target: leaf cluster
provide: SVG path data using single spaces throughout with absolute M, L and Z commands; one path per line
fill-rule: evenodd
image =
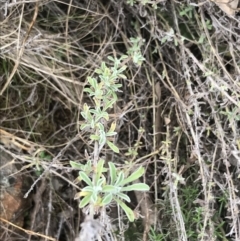
M 99 153 L 106 143 L 114 153 L 119 153 L 119 148 L 108 138 L 114 136 L 118 133 L 115 130 L 116 126 L 116 122 L 112 122 L 110 128 L 107 129 L 107 122 L 109 122 L 109 117 L 108 110 L 113 107 L 113 106 L 117 100 L 117 92 L 119 92 L 122 85 L 117 81 L 120 79 L 126 79 L 126 76 L 122 73 L 126 70 L 126 66 L 123 61 L 126 61 L 131 57 L 124 55 L 119 58 L 108 57 L 112 67 L 108 67 L 104 61 L 99 68 L 94 71 L 98 76 L 98 78 L 88 77 L 88 86 L 84 90 L 89 96 L 93 98 L 95 106 L 91 107 L 85 103 L 81 114 L 85 121 L 81 126 L 81 130 L 85 129 L 90 131 L 90 140 L 95 143 L 94 148 L 94 154 L 93 161 L 90 157 L 85 165 L 73 161 L 69 162 L 72 167 L 79 170 L 78 181 L 84 181 L 86 185 L 82 190 L 75 195 L 75 199 L 81 199 L 78 207 L 82 208 L 89 204 L 91 211 L 108 205 L 114 200 L 125 212 L 130 221 L 134 221 L 135 217 L 134 212 L 123 201 L 130 202 L 130 198 L 125 192 L 137 190 L 138 191 L 145 191 L 149 190 L 149 186 L 143 183 L 130 184 L 139 179 L 144 173 L 144 168 L 140 167 L 131 174 L 117 169 L 113 162 L 108 162 L 108 166 L 106 169 L 107 161 L 102 158 L 99 158 Z M 132 46 L 128 52 L 132 58 L 134 63 L 140 65 L 144 59 L 141 54 L 140 50 L 141 42 L 140 38 L 135 39 L 131 39 Z M 110 172 L 107 177 L 106 172 Z
M 135 183 L 130 185 L 130 183 L 136 180 L 141 177 L 144 173 L 144 168 L 140 167 L 134 172 L 128 176 L 122 171 L 118 171 L 114 163 L 109 161 L 108 165 L 108 169 L 104 167 L 105 159 L 100 159 L 97 165 L 95 173 L 96 177 L 95 182 L 90 178 L 89 165 L 89 161 L 86 165 L 82 165 L 75 162 L 71 161 L 71 166 L 75 168 L 80 169 L 79 174 L 79 181 L 84 181 L 87 185 L 79 192 L 75 195 L 75 199 L 83 198 L 80 202 L 79 207 L 82 208 L 90 203 L 94 203 L 95 207 L 101 207 L 110 204 L 113 200 L 117 202 L 123 209 L 127 215 L 130 221 L 135 221 L 134 213 L 122 200 L 129 202 L 131 201 L 128 195 L 123 192 L 132 191 L 149 191 L 149 186 L 143 183 Z M 110 179 L 108 185 L 106 178 L 103 173 L 109 170 Z

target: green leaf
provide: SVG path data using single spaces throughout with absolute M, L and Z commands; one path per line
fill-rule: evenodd
M 109 114 L 108 113 L 103 111 L 101 114 L 101 117 L 108 121 L 109 119 Z
M 89 111 L 89 107 L 85 102 L 83 106 L 83 111 L 84 113 L 88 113 Z
M 101 146 L 105 144 L 106 142 L 106 136 L 104 131 L 100 130 L 99 131 L 99 145 Z
M 98 115 L 99 113 L 99 111 L 94 109 L 90 109 L 89 112 L 93 114 Z
M 85 172 L 80 171 L 79 174 L 80 178 L 86 183 L 90 186 L 93 186 L 91 181 L 89 177 L 87 176 Z
M 97 204 L 96 203 L 98 199 L 97 192 L 93 192 L 91 196 L 91 200 L 93 204 Z
M 117 134 L 117 132 L 107 132 L 106 136 L 109 137 L 109 136 L 113 136 Z
M 81 130 L 86 129 L 84 128 L 90 127 L 90 124 L 86 123 L 84 125 L 83 123 L 80 127 Z
M 143 175 L 145 170 L 144 169 L 143 167 L 139 167 L 138 169 L 122 182 L 121 185 L 125 185 L 126 184 L 134 181 Z
M 113 193 L 115 192 L 115 187 L 112 185 L 105 185 L 102 190 L 102 192 L 106 192 Z
M 120 58 L 120 60 L 123 60 L 128 58 L 128 55 L 122 55 Z
M 106 65 L 104 61 L 101 63 L 101 69 L 104 70 L 106 69 Z
M 96 89 L 97 84 L 97 80 L 94 78 L 88 77 L 87 79 L 90 85 L 95 89 Z
M 127 66 L 125 65 L 123 66 L 119 69 L 118 70 L 119 75 L 120 73 L 126 70 Z
M 84 112 L 88 112 L 89 111 L 89 107 L 86 102 L 85 104 L 84 102 L 83 109 Z
M 125 194 L 120 192 L 120 193 L 117 194 L 118 197 L 123 199 L 128 202 L 132 202 L 131 201 L 128 195 Z
M 71 167 L 75 169 L 80 169 L 81 171 L 84 167 L 84 165 L 73 161 L 70 161 L 70 163 Z
M 100 69 L 96 69 L 95 72 L 96 73 L 100 75 L 101 73 L 102 75 L 102 70 Z
M 94 93 L 91 88 L 84 88 L 84 92 L 88 92 L 89 94 L 93 95 Z
M 97 127 L 104 132 L 104 125 L 103 124 L 99 122 L 98 124 L 97 122 Z
M 113 121 L 111 124 L 110 128 L 108 132 L 114 132 L 114 131 L 116 127 L 116 121 Z
M 86 206 L 90 201 L 92 194 L 90 194 L 86 196 L 80 201 L 79 208 L 82 208 Z
M 91 186 L 87 186 L 83 188 L 82 191 L 83 192 L 93 192 L 93 187 Z
M 83 112 L 80 112 L 82 116 L 86 121 L 87 118 L 87 114 L 86 113 L 82 111 Z
M 104 159 L 100 159 L 97 164 L 96 172 L 97 174 L 96 180 L 99 180 L 100 176 L 101 177 L 104 167 L 104 163 L 105 163 Z
M 107 142 L 107 143 L 111 150 L 115 152 L 115 153 L 119 153 L 119 151 L 118 147 L 113 144 L 112 142 L 108 141 Z
M 90 135 L 90 139 L 93 140 L 99 141 L 97 140 L 99 140 L 99 136 L 95 135 Z
M 112 61 L 114 62 L 115 61 L 113 57 L 112 56 L 108 56 L 107 58 Z
M 130 222 L 133 222 L 135 218 L 134 211 L 133 213 L 132 209 L 129 208 L 125 203 L 120 200 L 116 198 L 113 199 L 119 204 L 126 214 Z
M 84 166 L 84 170 L 83 171 L 87 172 L 91 172 L 92 168 L 92 164 L 91 160 L 88 160 L 86 164 Z M 87 173 L 86 172 L 86 174 L 87 174 Z
M 118 77 L 123 79 L 127 79 L 127 77 L 126 76 L 122 74 L 118 74 Z
M 118 174 L 116 181 L 114 186 L 118 186 L 117 187 L 123 182 L 124 178 L 124 174 L 121 170 Z
M 93 130 L 94 129 L 95 123 L 94 119 L 90 119 L 92 120 L 88 119 L 88 122 L 90 122 L 90 126 Z
M 147 184 L 143 183 L 135 183 L 137 184 L 130 185 L 126 187 L 124 187 L 123 186 L 122 191 L 149 191 L 149 186 Z
M 81 192 L 77 192 L 74 197 L 74 200 L 76 200 L 80 198 L 81 196 Z
M 112 201 L 112 197 L 113 198 L 111 193 L 109 193 L 105 195 L 101 203 L 103 207 L 104 206 L 108 204 Z
M 106 181 L 105 177 L 101 178 L 97 181 L 97 187 L 101 187 L 102 189 L 102 185 L 105 181 L 106 183 Z
M 114 163 L 110 162 L 107 164 L 109 165 L 109 169 L 111 181 L 112 186 L 113 185 L 117 177 L 116 172 L 117 171 L 115 166 Z
M 96 122 L 97 122 L 102 118 L 103 118 L 108 121 L 109 119 L 109 114 L 108 113 L 103 111 L 99 111 L 98 115 L 97 113 L 96 116 Z
M 106 104 L 104 108 L 104 110 L 107 110 L 108 108 L 112 108 L 113 104 L 117 101 L 114 99 L 110 100 L 106 103 Z

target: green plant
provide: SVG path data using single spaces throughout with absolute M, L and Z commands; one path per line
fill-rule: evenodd
M 199 190 L 197 185 L 190 185 L 189 183 L 180 191 L 182 192 L 181 196 L 183 201 L 181 205 L 182 213 L 183 211 L 184 221 L 185 223 L 187 228 L 186 231 L 188 239 L 197 240 L 197 237 L 196 228 L 201 220 L 199 214 L 200 210 L 197 210 L 195 205 L 194 202 L 197 198 L 199 194 Z
M 25 156 L 25 159 L 29 161 L 29 164 L 25 165 L 22 169 L 22 170 L 25 169 L 32 167 L 34 167 L 35 174 L 38 176 L 39 176 L 43 173 L 44 169 L 42 165 L 42 162 L 48 162 L 50 161 L 52 157 L 45 151 L 40 149 L 34 153 L 33 157 L 31 157 Z
M 138 37 L 139 38 L 130 38 L 130 39 L 132 46 L 133 47 L 130 47 L 127 53 L 132 57 L 133 62 L 137 65 L 141 65 L 142 63 L 145 59 L 142 55 L 140 49 L 141 45 L 146 41 L 142 39 Z
M 150 241 L 164 241 L 166 237 L 168 234 L 166 235 L 167 234 L 157 233 L 152 227 L 150 228 L 149 237 Z
M 190 20 L 193 16 L 193 11 L 194 7 L 189 5 L 187 6 L 181 6 L 180 9 L 181 7 L 180 16 L 187 16 Z
M 87 185 L 79 192 L 75 195 L 75 199 L 81 198 L 79 207 L 82 208 L 89 204 L 90 214 L 93 216 L 100 208 L 108 205 L 114 200 L 125 212 L 130 221 L 134 221 L 135 218 L 134 213 L 123 201 L 130 202 L 130 197 L 123 192 L 138 190 L 136 191 L 145 191 L 149 190 L 149 186 L 144 183 L 135 183 L 130 185 L 130 183 L 139 179 L 144 173 L 144 168 L 140 166 L 131 175 L 129 168 L 118 169 L 113 162 L 108 162 L 104 159 L 99 157 L 101 151 L 106 144 L 114 153 L 119 153 L 119 149 L 111 140 L 112 137 L 117 134 L 115 131 L 116 125 L 113 121 L 108 129 L 108 122 L 110 122 L 108 111 L 114 104 L 117 100 L 117 94 L 120 90 L 121 84 L 117 82 L 120 78 L 125 79 L 126 77 L 122 72 L 127 68 L 123 61 L 127 61 L 131 59 L 126 54 L 119 59 L 111 57 L 107 57 L 112 62 L 112 67 L 108 67 L 105 62 L 102 62 L 101 67 L 94 72 L 98 75 L 98 78 L 87 77 L 89 86 L 83 90 L 94 100 L 94 109 L 85 103 L 81 115 L 85 119 L 85 123 L 80 126 L 81 130 L 86 130 L 90 132 L 90 142 L 89 144 L 94 146 L 94 150 L 91 156 L 86 156 L 87 161 L 85 165 L 72 161 L 70 163 L 73 168 L 80 170 L 79 172 L 78 181 L 84 181 Z M 141 40 L 138 38 L 136 39 L 131 39 L 132 45 L 133 45 L 128 52 L 134 63 L 140 65 L 144 59 L 140 52 L 140 44 Z M 109 175 L 105 174 L 109 171 Z

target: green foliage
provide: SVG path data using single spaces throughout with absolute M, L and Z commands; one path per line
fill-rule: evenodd
M 135 3 L 136 5 L 136 0 L 127 0 L 127 4 L 130 4 L 128 5 L 133 6 Z
M 151 227 L 149 234 L 149 237 L 150 241 L 164 241 L 167 235 L 160 233 L 158 233 Z
M 28 158 L 26 156 L 26 159 L 30 159 L 31 161 L 31 163 L 25 166 L 24 169 L 27 168 L 34 166 L 35 166 L 35 174 L 38 176 L 40 176 L 44 170 L 43 166 L 42 168 L 42 163 L 43 161 L 48 162 L 53 158 L 46 152 L 44 151 L 39 151 L 34 154 L 34 157 Z
M 93 157 L 88 159 L 85 165 L 70 160 L 71 167 L 80 171 L 77 180 L 78 182 L 83 181 L 86 185 L 82 190 L 75 195 L 75 199 L 80 199 L 79 207 L 82 208 L 89 205 L 93 216 L 96 209 L 108 205 L 114 201 L 123 209 L 130 221 L 134 221 L 135 217 L 133 210 L 128 207 L 124 201 L 129 202 L 131 201 L 129 197 L 125 192 L 132 191 L 149 191 L 149 186 L 144 183 L 139 183 L 129 184 L 138 180 L 145 172 L 144 168 L 141 166 L 131 174 L 123 168 L 123 170 L 119 170 L 113 162 L 108 162 L 104 159 L 98 157 L 102 149 L 106 144 L 114 153 L 119 153 L 119 149 L 108 137 L 113 137 L 117 134 L 116 130 L 116 122 L 112 122 L 109 129 L 107 123 L 110 122 L 108 111 L 117 102 L 117 92 L 120 92 L 120 88 L 122 85 L 117 81 L 120 79 L 126 79 L 126 77 L 123 73 L 127 66 L 122 62 L 131 58 L 136 65 L 141 65 L 144 59 L 140 52 L 140 48 L 142 41 L 140 38 L 131 38 L 132 47 L 128 51 L 129 56 L 124 55 L 119 58 L 108 57 L 112 67 L 108 67 L 104 61 L 99 68 L 94 71 L 98 76 L 98 78 L 88 77 L 88 85 L 84 90 L 94 101 L 95 106 L 92 109 L 88 104 L 84 104 L 81 114 L 85 121 L 80 128 L 82 130 L 88 130 L 90 133 L 90 143 L 94 142 L 94 150 Z M 109 177 L 110 178 L 104 173 L 109 172 Z
M 184 5 L 182 6 L 181 7 L 180 16 L 186 16 L 191 19 L 193 16 L 193 11 L 194 7 L 190 5 Z
M 145 59 L 142 55 L 140 49 L 141 45 L 143 44 L 144 40 L 142 40 L 142 39 L 138 37 L 139 38 L 130 38 L 131 44 L 132 42 L 132 46 L 133 47 L 129 48 L 128 53 L 132 58 L 133 62 L 137 65 L 140 66 Z

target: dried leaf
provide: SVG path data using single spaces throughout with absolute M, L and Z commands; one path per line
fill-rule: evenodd
M 166 126 L 172 121 L 167 117 L 164 117 L 164 121 Z
M 218 5 L 220 9 L 224 11 L 225 13 L 230 15 L 234 15 L 238 6 L 239 0 L 214 0 L 214 2 Z
M 30 153 L 31 153 L 35 150 L 34 143 L 31 142 L 25 139 L 21 138 L 18 137 L 2 129 L 0 129 L 0 141 L 5 147 L 10 149 L 11 148 L 17 151 L 22 150 L 24 150 Z

